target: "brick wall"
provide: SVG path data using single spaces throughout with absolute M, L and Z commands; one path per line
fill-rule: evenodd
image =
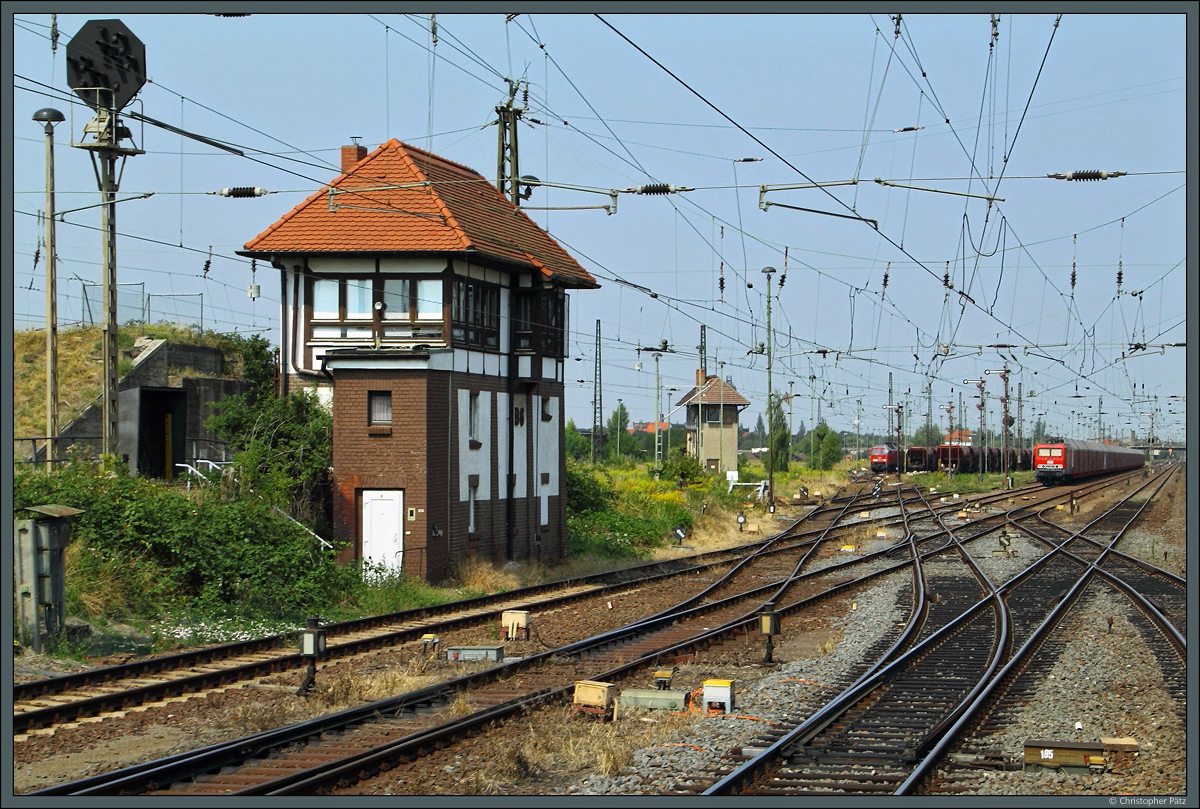
M 507 468 L 500 468 L 500 444 L 507 441 L 508 412 L 502 412 L 498 394 L 506 392 L 506 380 L 497 377 L 420 371 L 336 370 L 333 401 L 334 447 L 333 531 L 335 539 L 347 545 L 342 557 L 346 561 L 362 556 L 359 495 L 362 489 L 396 489 L 403 490 L 404 570 L 437 583 L 452 574 L 455 564 L 471 557 L 499 564 L 507 560 Z M 549 498 L 549 524 L 539 525 L 540 503 L 536 495 L 532 430 L 526 430 L 527 496 L 513 501 L 513 558 L 555 564 L 562 560 L 565 546 L 565 512 L 562 496 Z M 475 503 L 475 531 L 469 531 L 469 505 L 459 487 L 459 442 L 467 437 L 458 435 L 458 389 L 491 392 L 491 413 L 481 414 L 490 425 L 491 489 Z M 393 420 L 389 429 L 368 426 L 368 398 L 369 391 L 391 391 Z M 540 394 L 557 397 L 561 422 L 562 385 L 542 382 Z M 565 476 L 565 462 L 559 458 L 559 485 Z M 514 394 L 524 393 L 524 386 L 517 385 Z M 433 536 L 435 525 L 441 536 Z
M 426 468 L 427 375 L 423 372 L 383 375 L 378 372 L 342 371 L 337 374 L 333 404 L 333 533 L 336 541 L 345 543 L 344 560 L 359 558 L 362 550 L 362 539 L 358 524 L 360 507 L 358 496 L 360 489 L 398 489 L 404 492 L 403 528 L 406 570 L 412 566 L 414 575 L 425 575 L 425 538 L 428 534 L 427 491 L 429 477 Z M 387 431 L 368 426 L 368 391 L 389 390 L 392 395 L 392 424 Z M 408 519 L 408 509 L 415 509 L 413 520 Z

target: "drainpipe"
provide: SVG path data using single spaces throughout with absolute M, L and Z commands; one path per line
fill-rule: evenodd
M 279 367 L 280 379 L 277 389 L 280 395 L 286 397 L 288 393 L 289 381 L 288 364 L 290 364 L 291 349 L 286 353 L 280 352 L 280 360 Z M 280 277 L 281 288 L 280 293 L 281 299 L 280 317 L 288 317 L 287 283 L 286 272 L 281 272 Z M 291 316 L 294 325 L 295 316 L 293 312 Z
M 332 375 L 325 367 L 324 357 L 322 361 L 322 368 L 320 372 L 310 371 L 302 367 L 295 361 L 296 341 L 300 316 L 296 305 L 300 299 L 299 291 L 300 287 L 301 273 L 297 270 L 294 280 L 294 291 L 292 312 L 291 335 L 287 365 L 289 369 L 294 367 L 296 374 L 300 376 L 317 380 L 326 379 L 332 383 Z
M 516 289 L 517 279 L 516 275 L 510 275 L 509 298 L 509 336 L 508 367 L 506 377 L 506 390 L 509 408 L 508 419 L 508 445 L 506 491 L 506 561 L 513 561 L 515 510 L 514 497 L 515 489 L 515 464 L 514 460 L 515 438 L 514 411 L 515 406 L 514 393 L 516 373 L 516 358 L 514 350 L 515 332 L 513 326 L 516 322 Z

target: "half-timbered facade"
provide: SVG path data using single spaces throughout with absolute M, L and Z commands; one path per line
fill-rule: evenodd
M 590 274 L 477 172 L 393 139 L 369 154 L 359 145 L 342 147 L 342 174 L 246 245 L 241 254 L 266 261 L 281 272 L 281 384 L 285 393 L 298 387 L 314 387 L 333 412 L 334 538 L 345 544 L 344 556 L 440 582 L 459 559 L 561 561 L 565 548 L 563 421 L 564 363 L 567 347 L 567 290 L 598 286 Z

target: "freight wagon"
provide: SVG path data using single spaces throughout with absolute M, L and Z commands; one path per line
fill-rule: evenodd
M 954 444 L 942 444 L 937 449 L 937 461 L 938 467 L 941 471 L 964 473 L 974 472 L 978 469 L 979 457 L 978 448 Z
M 906 469 L 909 471 L 936 471 L 938 465 L 936 449 L 932 447 L 925 447 L 915 446 L 907 448 L 906 457 Z

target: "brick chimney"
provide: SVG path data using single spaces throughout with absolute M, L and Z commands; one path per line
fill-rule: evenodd
M 348 173 L 355 167 L 357 163 L 366 157 L 367 153 L 366 147 L 356 142 L 353 145 L 341 146 L 341 169 L 343 173 Z

